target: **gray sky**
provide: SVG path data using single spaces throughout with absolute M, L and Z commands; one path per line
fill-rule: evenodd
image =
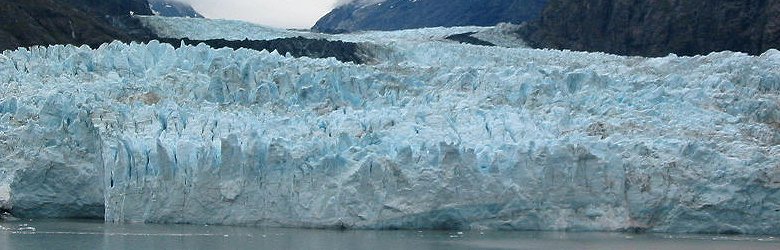
M 309 28 L 321 17 L 327 13 L 335 6 L 337 2 L 345 2 L 342 0 L 182 0 L 180 1 L 190 3 L 195 9 L 208 18 L 235 19 L 263 24 L 269 26 L 285 28 Z

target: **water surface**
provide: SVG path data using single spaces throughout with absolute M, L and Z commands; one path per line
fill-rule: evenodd
M 12 250 L 59 249 L 126 249 L 130 250 L 151 249 L 227 249 L 389 249 L 562 249 L 703 249 L 707 250 L 730 249 L 780 249 L 780 238 L 771 236 L 678 235 L 658 234 L 532 232 L 460 231 L 347 231 L 236 227 L 201 225 L 157 225 L 104 223 L 100 221 L 68 220 L 25 220 L 0 223 L 0 249 Z

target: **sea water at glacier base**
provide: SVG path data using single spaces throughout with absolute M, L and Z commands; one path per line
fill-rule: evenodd
M 194 250 L 198 249 L 219 250 L 250 249 L 338 249 L 349 250 L 368 249 L 385 250 L 408 249 L 438 250 L 495 249 L 600 249 L 629 249 L 728 250 L 732 249 L 769 250 L 777 249 L 780 244 L 780 239 L 770 236 L 685 235 L 576 232 L 519 232 L 497 231 L 434 231 L 404 230 L 386 231 L 364 230 L 324 230 L 238 227 L 207 225 L 157 225 L 104 223 L 100 221 L 76 220 L 38 220 L 32 221 L 0 223 L 4 230 L 0 231 L 0 250 L 56 249 L 132 250 L 143 249 Z

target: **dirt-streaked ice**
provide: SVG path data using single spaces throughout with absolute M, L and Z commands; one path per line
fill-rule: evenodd
M 565 230 L 642 230 L 672 232 L 699 232 L 780 233 L 780 86 L 780 52 L 772 50 L 758 57 L 729 52 L 693 57 L 640 58 L 565 51 L 497 48 L 456 44 L 435 40 L 411 42 L 375 42 L 388 49 L 376 65 L 357 65 L 329 59 L 290 58 L 275 53 L 211 48 L 205 46 L 176 48 L 165 44 L 111 44 L 95 49 L 60 46 L 3 52 L 0 64 L 0 199 L 16 213 L 34 216 L 76 216 L 81 211 L 101 212 L 103 203 L 107 221 L 367 228 L 439 228 Z M 352 38 L 371 43 L 371 35 L 359 34 Z

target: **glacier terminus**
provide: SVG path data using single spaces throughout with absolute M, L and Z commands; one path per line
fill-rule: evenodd
M 101 218 L 113 222 L 216 224 L 325 228 L 621 231 L 780 234 L 780 51 L 771 50 L 757 57 L 728 51 L 693 57 L 626 57 L 607 54 L 524 48 L 521 42 L 500 36 L 506 26 L 441 28 L 331 35 L 246 26 L 255 33 L 232 33 L 217 20 L 143 17 L 141 21 L 172 38 L 191 37 L 187 22 L 198 22 L 199 27 L 236 39 L 303 36 L 360 43 L 376 60 L 366 64 L 343 63 L 334 59 L 297 58 L 272 51 L 217 49 L 203 45 L 178 47 L 153 41 L 147 44 L 114 42 L 95 48 L 58 45 L 6 51 L 0 55 L 0 208 L 22 217 Z M 444 36 L 466 32 L 503 46 L 489 47 L 445 41 Z

